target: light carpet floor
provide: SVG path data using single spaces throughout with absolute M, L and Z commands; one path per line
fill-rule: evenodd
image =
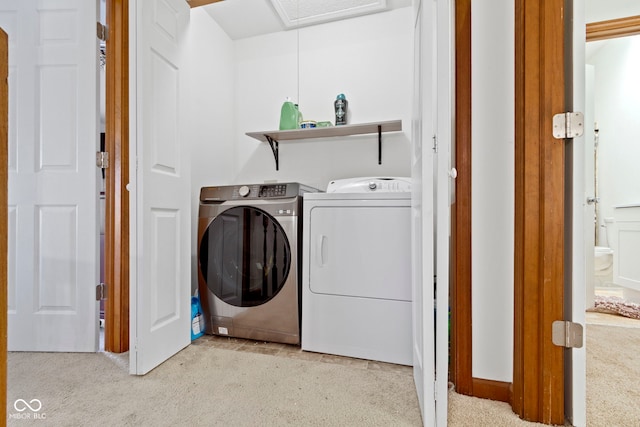
M 640 427 L 640 320 L 618 316 L 606 315 L 601 315 L 592 318 L 591 322 L 598 322 L 587 325 L 587 420 L 589 426 L 597 427 L 601 426 Z M 616 322 L 617 326 L 610 326 L 612 322 Z
M 104 353 L 92 354 L 10 353 L 8 361 L 8 394 L 7 409 L 9 425 L 103 426 L 287 426 L 422 426 L 410 368 L 385 369 L 385 364 L 369 364 L 346 358 L 321 360 L 320 356 L 302 352 L 294 353 L 241 351 L 205 342 L 191 345 L 144 377 L 127 375 L 125 357 Z M 588 324 L 587 330 L 587 406 L 588 426 L 640 426 L 640 387 L 637 380 L 640 376 L 640 328 Z M 506 403 L 468 397 L 450 391 L 448 426 L 538 426 L 543 425 L 520 420 Z M 43 407 L 37 413 L 18 412 L 14 405 L 19 398 L 27 402 L 38 399 Z M 32 414 L 28 420 L 16 414 Z

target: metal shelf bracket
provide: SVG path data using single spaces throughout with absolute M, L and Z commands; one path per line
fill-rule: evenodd
M 378 125 L 378 164 L 381 165 L 382 163 L 382 126 L 380 125 Z
M 268 142 L 272 150 L 274 157 L 276 166 L 276 170 L 279 170 L 279 142 L 271 137 L 271 136 L 266 134 L 264 135 Z

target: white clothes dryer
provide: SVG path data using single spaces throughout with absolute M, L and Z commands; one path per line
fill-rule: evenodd
M 303 261 L 301 346 L 304 350 L 407 365 L 412 365 L 412 315 L 410 210 L 411 206 L 411 183 L 409 178 L 357 178 L 330 182 L 327 193 L 305 194 L 303 209 L 303 230 L 302 257 Z

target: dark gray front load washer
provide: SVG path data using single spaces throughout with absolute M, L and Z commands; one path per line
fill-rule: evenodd
M 298 183 L 278 183 L 208 187 L 201 188 L 198 227 L 198 271 L 199 291 L 206 321 L 206 332 L 212 334 L 294 344 L 300 343 L 300 255 L 302 207 L 303 193 L 319 191 Z

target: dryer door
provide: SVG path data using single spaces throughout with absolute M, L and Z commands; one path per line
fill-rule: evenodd
M 200 242 L 199 259 L 200 270 L 209 290 L 222 301 L 237 307 L 251 307 L 263 304 L 275 297 L 282 288 L 290 271 L 292 256 L 289 242 L 282 227 L 273 216 L 255 207 L 239 206 L 227 209 L 214 218 L 205 231 Z

